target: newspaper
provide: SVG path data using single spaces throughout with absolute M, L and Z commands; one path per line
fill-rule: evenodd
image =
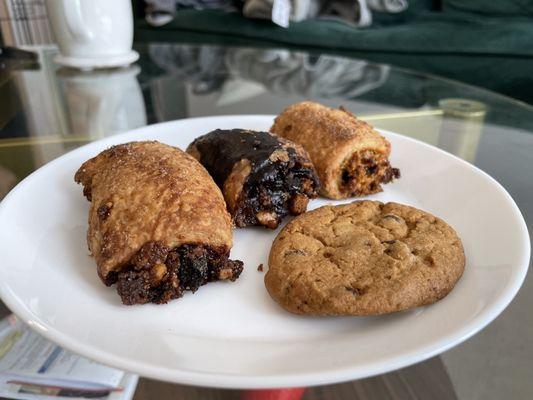
M 15 316 L 11 315 L 0 322 L 0 397 L 16 399 L 78 399 L 95 398 L 107 400 L 124 400 L 131 399 L 135 390 L 138 377 L 110 367 L 105 366 L 72 353 L 47 340 L 31 330 Z

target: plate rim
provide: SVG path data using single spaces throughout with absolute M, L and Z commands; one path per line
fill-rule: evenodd
M 523 240 L 522 246 L 524 250 L 517 270 L 510 280 L 506 288 L 492 306 L 476 316 L 467 324 L 447 335 L 422 347 L 380 360 L 354 367 L 338 367 L 320 371 L 290 374 L 248 375 L 189 371 L 156 366 L 147 366 L 141 362 L 126 359 L 120 356 L 107 353 L 61 332 L 48 324 L 43 324 L 38 316 L 31 312 L 26 312 L 24 305 L 11 290 L 5 282 L 0 282 L 0 297 L 9 309 L 25 323 L 44 337 L 73 352 L 107 365 L 154 379 L 177 383 L 208 387 L 231 388 L 275 388 L 295 386 L 314 386 L 369 377 L 385 373 L 420 362 L 439 354 L 463 342 L 483 329 L 502 313 L 514 298 L 522 285 L 529 267 L 531 252 L 531 245 L 527 225 L 521 212 L 513 198 L 499 182 L 478 167 L 444 150 L 420 140 L 387 130 L 375 129 L 387 136 L 396 137 L 413 142 L 430 150 L 442 153 L 474 171 L 494 185 L 503 194 L 510 205 L 518 222 Z M 94 148 L 105 147 L 139 133 L 156 127 L 164 129 L 166 125 L 171 125 L 188 121 L 212 119 L 234 119 L 241 120 L 274 119 L 275 115 L 226 115 L 185 118 L 148 125 L 94 141 L 74 149 L 45 164 L 27 176 L 8 193 L 0 203 L 0 219 L 14 196 L 34 180 L 42 173 L 69 158 Z

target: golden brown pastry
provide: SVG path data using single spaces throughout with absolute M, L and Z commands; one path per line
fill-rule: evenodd
M 87 238 L 89 249 L 97 264 L 99 277 L 108 286 L 117 283 L 117 290 L 124 304 L 131 304 L 152 302 L 163 303 L 182 296 L 184 289 L 196 291 L 199 286 L 214 280 L 236 280 L 242 270 L 242 262 L 228 259 L 232 243 L 231 223 L 221 192 L 207 172 L 195 159 L 177 148 L 153 141 L 149 142 L 133 142 L 112 147 L 84 163 L 76 173 L 74 180 L 84 186 L 84 194 L 91 203 Z
M 391 149 L 390 143 L 369 125 L 344 109 L 332 109 L 313 102 L 303 102 L 288 106 L 275 120 L 270 132 L 300 144 L 307 150 L 315 167 L 321 182 L 323 195 L 333 199 L 339 199 L 370 194 L 381 191 L 381 184 L 387 183 L 400 176 L 399 169 L 391 167 L 388 159 Z
M 240 129 L 224 130 L 219 129 L 197 138 L 186 150 L 201 162 L 222 190 L 229 210 L 237 227 L 260 225 L 275 229 L 287 214 L 297 215 L 306 211 L 308 200 L 317 197 L 318 181 L 314 168 L 306 152 L 301 146 L 266 132 L 260 132 Z

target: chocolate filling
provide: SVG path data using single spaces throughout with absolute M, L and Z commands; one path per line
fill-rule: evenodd
M 343 166 L 341 177 L 341 191 L 350 196 L 357 196 L 375 193 L 381 191 L 381 184 L 385 184 L 390 182 L 394 179 L 400 177 L 400 169 L 391 167 L 387 158 L 383 155 L 367 149 L 366 151 L 354 153 L 350 159 Z
M 274 229 L 278 226 L 282 219 L 289 214 L 297 215 L 305 211 L 309 198 L 316 198 L 316 189 L 318 182 L 311 169 L 302 165 L 294 150 L 288 148 L 289 158 L 288 162 L 266 160 L 261 167 L 253 169 L 245 183 L 234 218 L 235 224 L 240 227 L 259 224 Z
M 236 163 L 244 159 L 249 160 L 251 168 L 250 173 L 244 183 L 243 189 L 232 217 L 237 227 L 242 227 L 252 225 L 263 225 L 273 229 L 277 227 L 283 218 L 288 214 L 297 215 L 305 211 L 309 198 L 317 197 L 318 179 L 309 161 L 300 156 L 295 149 L 285 144 L 273 135 L 266 132 L 258 132 L 239 129 L 231 130 L 216 130 L 197 139 L 193 144 L 200 154 L 200 161 L 212 176 L 221 189 Z
M 229 252 L 208 246 L 193 244 L 187 244 L 171 249 L 159 242 L 149 242 L 140 249 L 120 272 L 109 275 L 106 284 L 110 285 L 117 282 L 117 291 L 121 298 L 123 303 L 127 305 L 148 303 L 150 302 L 160 304 L 181 297 L 186 289 L 195 292 L 201 286 L 209 282 L 219 280 L 227 280 L 236 281 L 243 269 L 242 262 L 227 259 Z

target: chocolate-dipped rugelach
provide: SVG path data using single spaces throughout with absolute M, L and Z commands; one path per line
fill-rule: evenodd
M 236 226 L 241 227 L 253 225 L 262 225 L 272 229 L 276 228 L 284 217 L 289 214 L 296 215 L 305 212 L 309 199 L 317 196 L 318 179 L 306 152 L 302 147 L 284 139 L 279 138 L 267 132 L 261 132 L 239 129 L 216 130 L 200 137 L 190 144 L 187 151 L 202 163 L 222 190 L 230 213 Z
M 91 203 L 89 214 L 89 225 L 87 237 L 89 249 L 96 261 L 100 278 L 107 286 L 117 283 L 117 290 L 124 304 L 152 303 L 163 303 L 182 296 L 185 290 L 195 291 L 202 285 L 213 280 L 236 280 L 242 270 L 242 262 L 228 259 L 232 243 L 232 225 L 221 192 L 207 172 L 194 158 L 179 149 L 157 142 L 133 142 L 112 147 L 84 163 L 75 174 L 75 181 L 84 185 L 83 193 Z
M 274 124 L 271 128 L 271 132 L 302 145 L 309 154 L 321 181 L 321 192 L 324 196 L 334 199 L 338 199 L 375 193 L 382 191 L 381 184 L 387 183 L 400 176 L 399 169 L 391 167 L 388 159 L 391 149 L 390 143 L 367 123 L 358 119 L 351 113 L 343 108 L 337 109 L 332 109 L 313 102 L 301 102 L 288 107 L 276 118 Z

